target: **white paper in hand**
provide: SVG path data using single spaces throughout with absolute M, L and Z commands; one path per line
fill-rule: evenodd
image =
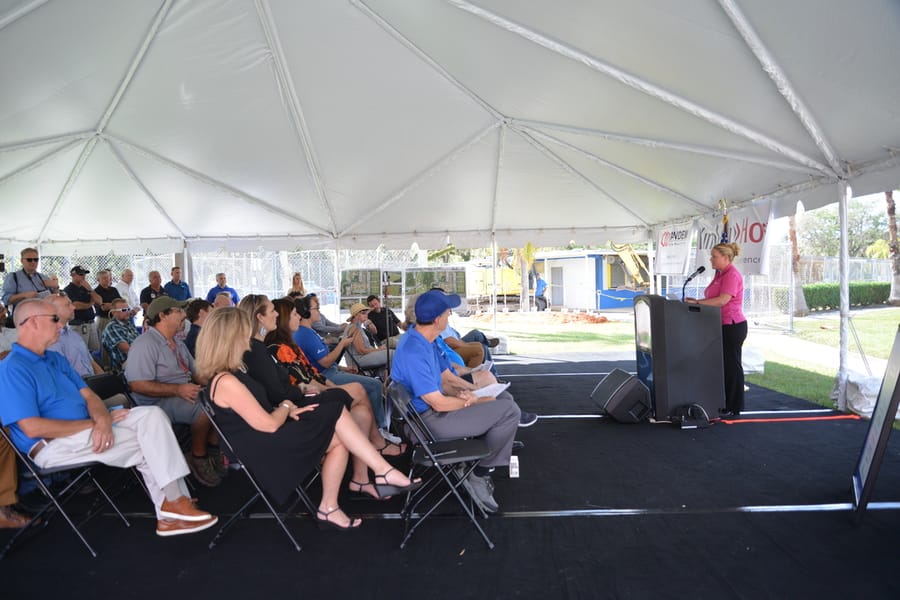
M 509 382 L 505 383 L 496 383 L 471 391 L 477 397 L 495 397 L 504 391 L 510 386 Z

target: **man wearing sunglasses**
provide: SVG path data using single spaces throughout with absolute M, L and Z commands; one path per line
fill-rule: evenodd
M 131 346 L 139 334 L 131 317 L 131 311 L 126 300 L 122 298 L 116 298 L 111 303 L 111 308 L 109 312 L 112 318 L 102 335 L 101 343 L 109 356 L 111 369 L 115 372 L 121 372 Z
M 2 302 L 7 306 L 11 316 L 14 306 L 21 301 L 29 298 L 44 297 L 59 291 L 59 283 L 56 276 L 48 277 L 37 271 L 39 259 L 38 251 L 34 248 L 24 248 L 20 254 L 22 269 L 9 273 L 4 280 L 2 292 Z
M 0 420 L 7 427 L 16 446 L 40 467 L 46 469 L 92 461 L 123 468 L 136 467 L 143 477 L 146 490 L 152 499 L 157 519 L 156 533 L 162 537 L 194 533 L 209 528 L 217 522 L 217 517 L 199 509 L 191 498 L 184 478 L 189 472 L 167 417 L 159 408 L 150 406 L 109 411 L 98 397 L 59 354 L 48 350 L 61 331 L 60 318 L 50 303 L 40 300 L 25 300 L 15 314 L 19 338 L 10 356 L 0 362 L 0 389 L 4 389 L 4 400 L 0 405 Z

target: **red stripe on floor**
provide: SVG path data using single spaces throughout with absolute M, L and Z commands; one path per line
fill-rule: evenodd
M 796 417 L 774 418 L 764 418 L 744 419 L 735 420 L 729 419 L 720 419 L 720 422 L 727 424 L 756 423 L 786 422 L 807 421 L 834 420 L 858 420 L 862 419 L 859 415 L 851 414 L 849 415 L 819 416 L 815 417 Z

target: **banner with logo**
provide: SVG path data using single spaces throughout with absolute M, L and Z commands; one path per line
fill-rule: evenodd
M 734 262 L 743 275 L 768 275 L 768 246 L 766 233 L 770 216 L 771 202 L 767 200 L 754 205 L 728 212 L 728 241 L 738 244 L 741 252 Z M 711 249 L 722 240 L 722 217 L 710 217 L 696 220 L 697 248 L 693 263 L 693 270 L 702 265 L 709 269 L 709 257 Z
M 686 275 L 691 253 L 691 243 L 693 228 L 693 220 L 682 223 L 670 225 L 658 232 L 657 237 L 657 248 L 654 272 L 659 275 Z

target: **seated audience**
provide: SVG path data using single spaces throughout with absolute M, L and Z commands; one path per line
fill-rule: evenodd
M 183 478 L 189 472 L 165 414 L 156 407 L 140 407 L 109 411 L 62 356 L 48 349 L 60 333 L 59 317 L 52 304 L 38 299 L 22 301 L 14 311 L 19 338 L 10 356 L 0 363 L 0 386 L 4 391 L 4 400 L 0 405 L 0 421 L 9 428 L 14 444 L 41 468 L 52 468 L 92 461 L 123 468 L 135 466 L 141 473 L 155 508 L 157 519 L 156 533 L 161 536 L 171 536 L 198 532 L 214 525 L 218 518 L 198 509 L 189 494 Z
M 138 405 L 152 405 L 160 407 L 173 423 L 189 425 L 191 430 L 191 448 L 187 461 L 193 475 L 201 484 L 212 487 L 219 485 L 226 470 L 216 436 L 208 419 L 195 399 L 201 388 L 194 379 L 194 359 L 182 341 L 176 338 L 176 333 L 180 332 L 185 317 L 183 307 L 185 302 L 175 300 L 167 296 L 162 296 L 150 303 L 145 313 L 148 325 L 144 333 L 133 342 L 125 366 L 125 375 L 132 390 L 132 396 Z
M 350 308 L 351 317 L 349 327 L 358 329 L 357 334 L 352 337 L 352 342 L 347 349 L 361 369 L 383 369 L 387 362 L 387 353 L 385 348 L 377 348 L 367 329 L 369 321 L 368 317 L 370 309 L 366 305 L 359 303 L 355 303 Z
M 276 403 L 286 399 L 299 406 L 313 403 L 338 402 L 345 406 L 360 429 L 383 455 L 398 455 L 406 449 L 387 442 L 378 431 L 371 408 L 363 388 L 357 384 L 347 384 L 346 388 L 354 388 L 356 399 L 338 386 L 293 384 L 287 370 L 273 361 L 262 336 L 269 336 L 278 331 L 277 321 L 278 313 L 265 295 L 250 295 L 244 296 L 239 307 L 247 316 L 254 334 L 250 341 L 250 349 L 244 356 L 244 362 L 249 376 L 263 385 L 269 403 Z M 351 491 L 364 493 L 377 497 L 377 493 L 369 480 L 366 463 L 355 456 L 353 472 L 349 486 Z M 288 305 L 293 311 L 293 303 L 288 300 L 276 300 L 283 305 Z
M 211 401 L 217 405 L 216 420 L 242 459 L 267 493 L 279 504 L 284 504 L 309 473 L 321 463 L 322 498 L 316 516 L 320 526 L 345 531 L 359 527 L 361 519 L 348 517 L 338 505 L 338 496 L 349 453 L 359 456 L 375 474 L 374 485 L 379 496 L 395 495 L 418 488 L 420 482 L 413 482 L 386 462 L 364 436 L 341 402 L 325 402 L 299 406 L 286 399 L 272 406 L 262 385 L 244 372 L 242 359 L 250 348 L 251 324 L 245 313 L 238 308 L 223 308 L 213 311 L 202 329 L 197 342 L 197 364 L 200 377 L 209 381 Z
M 464 484 L 472 496 L 486 511 L 495 512 L 499 508 L 493 497 L 492 471 L 495 467 L 508 465 L 516 432 L 520 419 L 520 410 L 509 393 L 504 391 L 495 398 L 475 396 L 472 392 L 452 385 L 450 363 L 433 342 L 447 326 L 451 310 L 462 302 L 458 295 L 449 295 L 437 290 L 431 290 L 419 296 L 415 304 L 416 327 L 402 336 L 394 356 L 392 368 L 392 378 L 406 387 L 412 398 L 411 405 L 438 439 L 453 439 L 461 437 L 483 437 L 492 453 L 482 460 Z
M 48 349 L 63 355 L 73 370 L 83 378 L 105 372 L 91 355 L 86 344 L 81 336 L 73 332 L 66 324 L 71 320 L 74 313 L 73 303 L 63 292 L 56 295 L 49 297 L 48 301 L 58 317 L 61 330 L 55 342 L 51 343 Z
M 203 324 L 211 311 L 213 307 L 210 303 L 203 299 L 197 299 L 190 301 L 185 308 L 186 317 L 190 324 L 190 328 L 185 338 L 184 342 L 193 357 L 195 355 L 195 350 L 196 340 Z
M 371 295 L 367 297 L 366 302 L 370 309 L 369 320 L 376 329 L 375 336 L 377 343 L 383 343 L 387 342 L 388 348 L 395 349 L 401 333 L 400 329 L 405 329 L 405 326 L 391 309 L 386 307 L 382 307 L 380 299 L 375 295 Z
M 311 324 L 312 329 L 322 337 L 327 339 L 330 337 L 338 337 L 342 335 L 347 327 L 346 323 L 341 324 L 335 323 L 330 320 L 323 314 L 319 311 L 320 305 L 318 298 L 315 294 L 308 294 L 311 304 L 314 303 L 317 309 L 317 318 Z
M 319 393 L 324 390 L 335 388 L 344 389 L 352 398 L 352 403 L 348 408 L 362 430 L 369 435 L 371 443 L 385 456 L 395 456 L 405 452 L 405 444 L 399 444 L 394 441 L 399 439 L 392 436 L 389 440 L 375 425 L 371 428 L 367 426 L 372 410 L 366 390 L 359 383 L 353 382 L 339 385 L 325 378 L 309 361 L 303 352 L 295 343 L 293 335 L 300 326 L 300 317 L 296 311 L 294 302 L 286 298 L 277 300 L 273 303 L 277 317 L 275 329 L 267 334 L 265 339 L 270 355 L 287 371 L 290 385 L 299 386 L 307 393 Z M 375 423 L 374 417 L 370 420 Z
M 215 308 L 231 307 L 235 305 L 232 296 L 230 292 L 224 291 L 216 294 L 212 303 L 212 307 Z
M 132 319 L 132 311 L 124 298 L 117 298 L 111 302 L 110 312 L 112 319 L 105 329 L 103 333 L 101 342 L 110 359 L 110 366 L 113 372 L 121 372 L 133 342 L 139 335 Z
M 216 297 L 218 293 L 226 292 L 229 294 L 231 301 L 231 306 L 235 306 L 239 303 L 240 298 L 235 289 L 227 285 L 227 278 L 225 273 L 217 273 L 215 277 L 217 284 L 208 291 L 206 298 L 206 300 L 212 304 L 215 304 Z
M 355 382 L 361 384 L 365 389 L 369 398 L 376 421 L 383 435 L 388 426 L 385 408 L 382 382 L 377 379 L 341 370 L 337 365 L 343 351 L 353 342 L 353 338 L 359 330 L 351 328 L 331 351 L 323 340 L 312 328 L 312 323 L 318 319 L 318 301 L 315 296 L 308 296 L 295 300 L 295 307 L 301 319 L 300 326 L 293 336 L 294 341 L 314 367 L 327 379 L 338 385 Z

